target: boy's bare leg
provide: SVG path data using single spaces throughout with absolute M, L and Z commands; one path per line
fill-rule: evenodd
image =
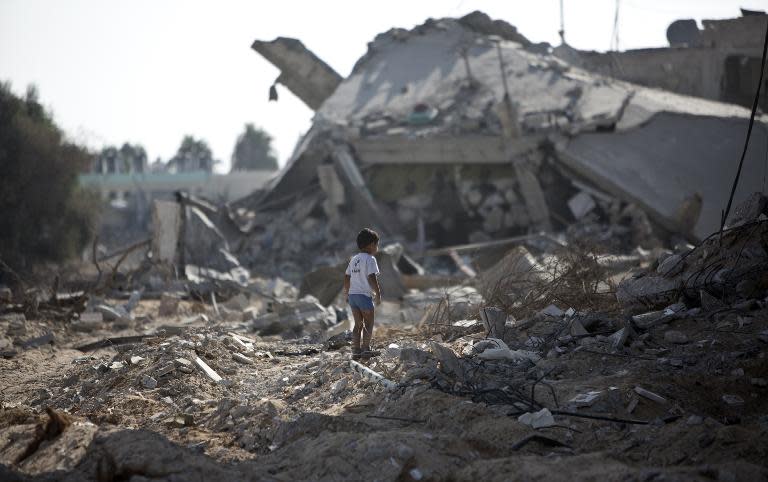
M 360 310 L 355 308 L 351 309 L 353 316 L 354 322 L 354 326 L 352 332 L 352 351 L 353 355 L 361 353 L 361 346 L 360 348 L 361 338 L 361 333 L 364 327 L 364 323 L 362 314 Z
M 360 347 L 362 351 L 370 351 L 370 345 L 373 331 L 374 323 L 374 310 L 361 310 L 361 315 L 364 323 L 362 337 L 362 342 Z

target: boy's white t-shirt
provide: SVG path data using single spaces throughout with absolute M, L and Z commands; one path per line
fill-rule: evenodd
M 372 297 L 372 291 L 368 281 L 369 274 L 379 274 L 379 270 L 376 258 L 367 253 L 361 252 L 352 257 L 346 270 L 345 274 L 350 275 L 351 279 L 349 294 L 358 294 Z

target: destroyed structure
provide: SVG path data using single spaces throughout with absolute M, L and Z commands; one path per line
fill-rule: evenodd
M 699 29 L 694 19 L 676 20 L 667 29 L 668 48 L 652 48 L 613 52 L 578 51 L 566 45 L 560 46 L 553 51 L 556 55 L 581 68 L 641 85 L 663 89 L 672 92 L 751 107 L 760 71 L 766 17 L 765 12 L 744 11 L 742 17 L 731 19 L 702 21 L 703 28 Z M 768 105 L 768 100 L 763 98 L 760 105 L 764 111 Z
M 237 201 L 221 205 L 187 193 L 152 203 L 152 239 L 96 258 L 79 273 L 45 286 L 28 286 L 19 275 L 15 285 L 0 290 L 0 404 L 0 478 L 14 480 L 767 480 L 768 306 L 768 199 L 762 193 L 763 149 L 749 149 L 733 209 L 722 232 L 719 224 L 750 114 L 742 107 L 652 89 L 583 71 L 527 40 L 510 25 L 476 12 L 460 19 L 430 20 L 412 30 L 394 29 L 376 37 L 349 77 L 343 80 L 296 40 L 256 41 L 253 47 L 282 70 L 279 81 L 316 109 L 315 121 L 288 164 L 268 185 Z M 384 243 L 378 256 L 385 301 L 377 308 L 374 344 L 381 355 L 364 364 L 349 360 L 350 321 L 341 292 L 342 275 L 360 225 L 381 229 Z M 751 143 L 765 146 L 765 119 L 758 116 Z

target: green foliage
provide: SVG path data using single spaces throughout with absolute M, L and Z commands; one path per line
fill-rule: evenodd
M 232 158 L 232 164 L 231 171 L 242 170 L 277 170 L 278 166 L 277 159 L 271 146 L 272 138 L 266 131 L 260 128 L 256 128 L 250 123 L 245 125 L 245 130 L 237 139 Z
M 93 232 L 93 221 L 97 204 L 93 193 L 85 191 L 78 186 L 78 174 L 87 169 L 91 157 L 85 149 L 68 141 L 38 100 L 37 91 L 34 87 L 28 88 L 25 99 L 14 95 L 7 83 L 0 83 L 0 259 L 14 268 L 25 268 L 42 262 L 63 260 L 78 253 L 87 243 Z
M 206 141 L 201 139 L 196 139 L 192 136 L 187 135 L 183 139 L 181 144 L 174 157 L 168 161 L 168 170 L 171 172 L 189 172 L 203 170 L 201 171 L 212 172 L 214 164 L 220 162 L 213 158 L 212 152 Z

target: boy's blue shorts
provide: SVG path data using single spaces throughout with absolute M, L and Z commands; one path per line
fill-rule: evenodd
M 374 305 L 372 297 L 360 294 L 350 294 L 348 300 L 349 304 L 351 308 L 360 310 L 365 311 L 370 311 L 374 310 Z

